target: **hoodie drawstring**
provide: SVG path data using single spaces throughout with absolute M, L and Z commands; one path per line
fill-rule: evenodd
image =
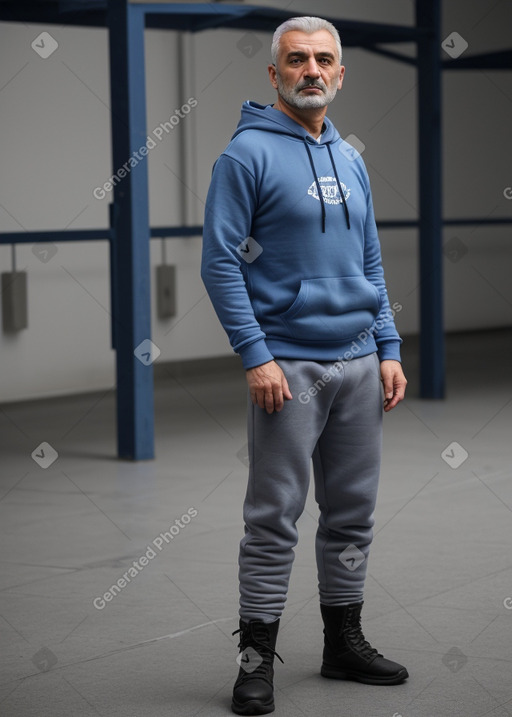
M 322 191 L 318 179 L 317 174 L 310 149 L 306 140 L 304 142 L 308 155 L 315 182 L 317 189 L 318 194 L 321 205 L 322 219 L 322 233 L 325 233 L 325 227 L 326 215 L 325 204 Z
M 317 174 L 310 148 L 305 138 L 304 143 L 308 156 L 317 189 L 319 199 L 321 204 L 322 220 L 322 233 L 325 233 L 326 212 L 324 199 L 318 179 Z M 340 196 L 340 200 L 343 206 L 347 225 L 347 227 L 350 231 L 350 217 L 345 195 L 342 188 L 338 175 L 331 150 L 330 146 L 327 142 L 326 145 L 334 172 Z
M 345 214 L 347 225 L 348 230 L 350 230 L 350 217 L 345 195 L 342 188 L 338 175 L 332 154 L 331 149 L 329 144 L 326 144 L 327 148 L 331 161 L 338 187 Z

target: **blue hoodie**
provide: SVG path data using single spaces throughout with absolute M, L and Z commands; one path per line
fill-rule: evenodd
M 229 145 L 215 163 L 206 203 L 201 275 L 220 321 L 227 333 L 232 347 L 241 357 L 245 369 L 279 358 L 325 361 L 346 360 L 378 351 L 379 359 L 400 359 L 400 338 L 396 330 L 386 291 L 367 171 L 361 157 L 343 140 L 327 117 L 319 142 L 287 115 L 269 105 L 245 102 L 242 107 L 241 119 Z

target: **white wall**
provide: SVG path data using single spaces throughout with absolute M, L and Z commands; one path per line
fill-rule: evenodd
M 1 168 L 0 231 L 106 227 L 109 196 L 101 202 L 91 192 L 111 176 L 107 33 L 102 30 L 5 23 L 0 26 L 0 138 Z M 109 387 L 114 384 L 114 355 L 110 347 L 108 250 L 106 242 L 58 243 L 56 256 L 44 264 L 32 252 L 32 245 L 17 245 L 17 266 L 29 273 L 29 328 L 13 336 L 0 333 L 0 401 Z M 196 97 L 198 106 L 149 153 L 151 225 L 200 223 L 212 165 L 229 140 L 238 120 L 240 105 L 246 98 L 270 103 L 274 96 L 266 75 L 270 34 L 256 33 L 263 46 L 253 57 L 246 57 L 236 46 L 246 32 L 218 30 L 185 37 L 183 98 Z M 342 135 L 355 134 L 367 145 L 364 155 L 371 177 L 377 218 L 413 218 L 417 213 L 415 71 L 407 66 L 347 47 L 343 56 L 347 71 L 343 90 L 328 111 Z M 512 82 L 510 72 L 451 72 L 444 77 L 444 146 L 445 216 L 511 216 L 512 204 L 502 192 L 512 184 L 510 169 L 510 130 L 512 115 Z M 511 228 L 452 227 L 445 232 L 445 241 L 457 237 L 468 252 L 455 261 L 445 259 L 446 325 L 449 330 L 511 325 L 512 296 L 510 286 Z M 167 261 L 178 266 L 178 317 L 167 321 L 153 320 L 153 339 L 162 351 L 160 361 L 230 354 L 231 350 L 208 301 L 199 274 L 201 239 L 166 240 Z M 177 88 L 179 64 L 176 33 L 151 31 L 146 33 L 148 132 L 169 118 L 181 103 Z M 402 334 L 416 332 L 418 291 L 417 242 L 414 231 L 383 231 L 381 237 L 390 298 L 404 306 L 396 321 Z M 499 3 L 488 9 L 476 0 L 453 0 L 445 12 L 444 36 L 456 29 L 469 43 L 468 53 L 504 48 L 510 45 L 511 3 Z M 411 24 L 413 3 L 408 0 L 346 1 L 342 4 L 344 17 Z M 297 12 L 338 15 L 340 2 L 303 0 L 292 3 Z M 45 29 L 60 43 L 58 49 L 45 61 L 31 49 L 31 41 Z M 1 271 L 10 270 L 11 247 L 0 246 Z M 161 241 L 151 241 L 152 266 L 160 263 Z M 188 160 L 184 170 L 180 165 L 180 143 L 184 143 Z

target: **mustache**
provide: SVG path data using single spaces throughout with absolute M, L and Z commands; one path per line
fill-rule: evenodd
M 305 82 L 300 85 L 296 86 L 295 91 L 299 92 L 303 89 L 308 88 L 317 88 L 324 92 L 327 92 L 327 87 L 323 82 L 315 80 Z

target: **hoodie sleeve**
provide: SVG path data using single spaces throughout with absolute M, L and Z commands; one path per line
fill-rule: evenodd
M 206 202 L 203 237 L 201 276 L 218 317 L 229 338 L 233 350 L 241 356 L 244 368 L 249 369 L 274 359 L 265 342 L 265 335 L 255 317 L 246 286 L 242 269 L 243 256 L 249 257 L 247 241 L 251 233 L 252 219 L 257 203 L 255 178 L 247 168 L 230 156 L 224 154 L 219 157 L 214 167 Z
M 401 361 L 400 350 L 401 339 L 394 324 L 394 313 L 390 306 L 385 283 L 382 264 L 380 244 L 374 214 L 371 192 L 368 184 L 367 214 L 365 223 L 364 248 L 364 270 L 366 278 L 378 289 L 381 299 L 381 307 L 375 322 L 374 337 L 377 345 L 379 361 L 391 359 Z

